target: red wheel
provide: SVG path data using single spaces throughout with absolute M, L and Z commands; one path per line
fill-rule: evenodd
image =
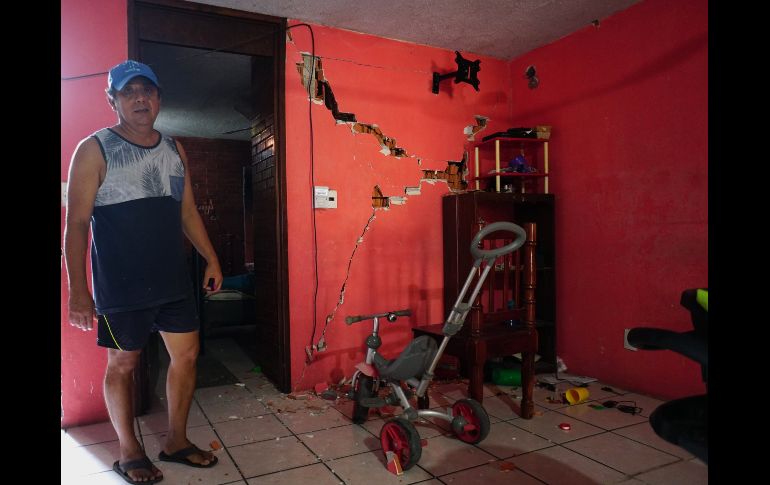
M 468 443 L 475 444 L 480 442 L 487 437 L 490 430 L 490 423 L 489 416 L 480 403 L 472 399 L 463 399 L 455 402 L 452 407 L 454 418 L 452 422 L 452 429 L 455 435 L 461 440 Z
M 390 451 L 394 453 L 398 456 L 401 467 L 404 470 L 409 469 L 415 465 L 421 456 L 421 440 L 419 435 L 412 423 L 403 418 L 395 418 L 386 422 L 383 426 L 380 433 L 380 438 L 383 451 L 387 461 L 387 452 Z

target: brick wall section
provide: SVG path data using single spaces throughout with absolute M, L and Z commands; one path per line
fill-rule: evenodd
M 183 146 L 188 158 L 188 168 L 196 204 L 212 243 L 218 255 L 224 276 L 238 275 L 245 272 L 244 255 L 243 168 L 250 166 L 249 141 L 177 137 Z M 188 243 L 188 254 L 193 247 Z
M 260 361 L 267 362 L 279 369 L 282 358 L 281 354 L 282 350 L 278 322 L 277 264 L 276 213 L 275 160 L 274 139 L 274 117 L 270 115 L 258 120 L 254 127 L 252 141 L 252 153 L 253 161 L 251 166 L 253 207 L 252 219 L 255 229 L 252 233 L 255 237 L 253 249 L 254 272 L 256 284 L 256 303 L 260 315 L 257 327 L 258 353 Z
M 266 270 L 275 268 L 275 259 L 276 235 L 274 230 L 276 214 L 275 170 L 274 129 L 274 117 L 270 115 L 261 119 L 254 125 L 251 144 L 252 156 L 252 165 L 251 169 L 252 181 L 252 194 L 254 211 L 252 215 L 254 226 L 259 237 L 255 244 L 246 246 L 253 249 L 253 254 L 249 254 L 253 259 L 256 268 Z

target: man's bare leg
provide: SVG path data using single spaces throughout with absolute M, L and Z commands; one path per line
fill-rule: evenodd
M 139 361 L 140 351 L 124 351 L 108 348 L 108 360 L 104 383 L 104 395 L 107 408 L 112 424 L 118 435 L 120 446 L 120 463 L 123 464 L 127 462 L 142 458 L 145 454 L 134 432 L 134 387 L 133 372 Z M 141 469 L 135 469 L 128 471 L 128 475 L 135 481 L 146 481 L 150 479 L 163 477 L 161 471 L 153 466 L 153 470 Z
M 163 451 L 170 455 L 193 444 L 187 439 L 186 428 L 196 382 L 196 361 L 199 350 L 199 331 L 183 333 L 160 332 L 170 357 L 166 386 L 168 408 L 169 428 L 165 445 Z M 201 453 L 193 453 L 187 456 L 190 461 L 203 465 L 208 465 L 214 457 L 209 451 Z

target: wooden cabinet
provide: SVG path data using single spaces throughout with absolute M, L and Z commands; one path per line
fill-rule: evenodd
M 473 262 L 469 247 L 474 236 L 484 225 L 498 221 L 511 221 L 523 227 L 525 223 L 532 222 L 536 224 L 537 238 L 535 249 L 536 272 L 535 305 L 536 326 L 539 336 L 538 354 L 542 357 L 536 365 L 537 372 L 550 372 L 555 370 L 556 348 L 555 249 L 554 194 L 526 193 L 502 193 L 474 191 L 447 195 L 442 198 L 444 265 L 444 315 L 448 314 L 464 283 Z M 489 300 L 482 296 L 483 315 L 504 310 L 507 302 L 496 301 L 493 305 L 499 308 L 489 308 Z

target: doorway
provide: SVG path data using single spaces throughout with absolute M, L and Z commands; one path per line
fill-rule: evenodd
M 156 123 L 157 129 L 178 139 L 188 155 L 189 171 L 197 206 L 219 258 L 226 281 L 219 298 L 205 297 L 200 291 L 201 264 L 189 242 L 190 267 L 201 316 L 202 357 L 210 359 L 215 339 L 231 337 L 241 349 L 282 392 L 290 391 L 288 288 L 286 236 L 283 88 L 285 53 L 285 20 L 241 11 L 173 0 L 129 0 L 129 57 L 151 65 L 162 84 L 161 110 Z M 140 409 L 146 409 L 159 369 L 158 351 L 150 345 L 144 360 Z

